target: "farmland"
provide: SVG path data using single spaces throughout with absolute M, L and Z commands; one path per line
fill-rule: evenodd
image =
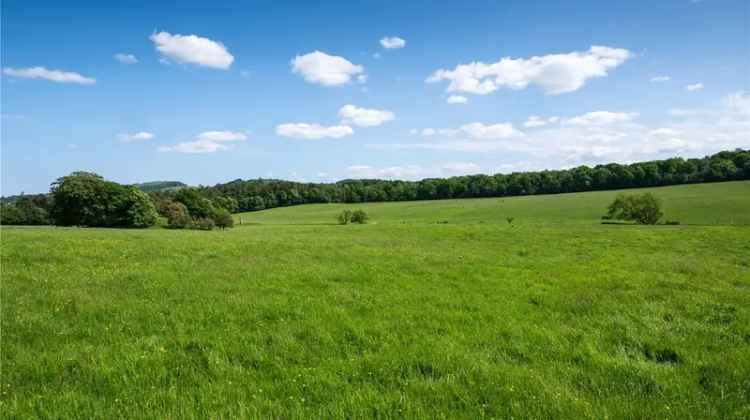
M 2 375 L 0 409 L 8 418 L 233 418 L 421 417 L 428 418 L 748 418 L 750 394 L 750 181 L 649 188 L 664 203 L 665 219 L 680 221 L 678 226 L 601 225 L 599 218 L 617 191 L 501 198 L 385 203 L 303 205 L 235 215 L 236 228 L 225 231 L 102 229 L 2 226 Z M 367 210 L 373 221 L 366 225 L 336 225 L 334 216 L 346 208 Z

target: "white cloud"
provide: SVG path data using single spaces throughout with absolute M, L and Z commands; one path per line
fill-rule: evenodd
M 154 134 L 149 132 L 142 131 L 130 134 L 120 134 L 117 136 L 119 141 L 123 143 L 137 142 L 151 140 L 156 136 Z
M 375 178 L 380 179 L 415 179 L 423 177 L 424 169 L 417 165 L 392 166 L 388 167 L 378 168 L 367 165 L 353 165 L 346 168 L 347 173 L 350 178 L 364 178 L 371 179 Z
M 243 141 L 248 139 L 247 135 L 241 132 L 223 131 L 207 131 L 199 134 L 196 138 L 198 140 L 216 142 L 222 142 Z
M 613 112 L 607 111 L 594 111 L 578 116 L 564 120 L 563 119 L 563 124 L 569 125 L 588 126 L 600 126 L 630 121 L 639 115 L 636 113 Z
M 135 55 L 131 54 L 118 53 L 114 55 L 114 58 L 118 61 L 125 64 L 134 64 L 139 62 Z
M 378 167 L 362 164 L 347 167 L 345 176 L 349 178 L 362 179 L 408 179 L 415 180 L 433 177 L 437 177 L 454 176 L 481 173 L 481 167 L 475 163 L 469 162 L 449 162 L 441 164 L 438 163 L 427 167 L 412 164 Z
M 3 68 L 3 73 L 9 76 L 22 78 L 37 79 L 43 79 L 60 83 L 74 83 L 86 85 L 95 84 L 97 79 L 86 77 L 74 72 L 69 72 L 58 70 L 50 70 L 44 67 L 37 66 L 37 67 L 15 69 L 9 67 Z
M 234 60 L 234 58 L 222 43 L 206 38 L 194 35 L 185 35 L 177 34 L 173 35 L 167 32 L 162 31 L 151 35 L 150 40 L 154 42 L 157 50 L 165 57 L 181 63 L 188 63 L 218 69 L 229 69 Z
M 436 134 L 436 130 L 432 128 L 425 128 L 421 130 L 421 134 L 424 136 L 432 136 Z
M 481 140 L 490 140 L 505 139 L 515 137 L 523 136 L 523 133 L 515 129 L 511 123 L 500 123 L 488 125 L 478 122 L 463 125 L 459 128 L 471 138 Z
M 559 121 L 559 117 L 553 116 L 554 117 L 545 118 L 534 115 L 530 115 L 524 125 L 524 127 L 531 128 L 540 127 L 555 123 Z
M 685 89 L 688 91 L 695 91 L 700 90 L 704 88 L 704 85 L 701 83 L 697 83 L 693 84 L 690 84 L 685 86 Z
M 738 91 L 728 95 L 722 99 L 723 105 L 731 111 L 740 114 L 750 114 L 750 92 L 744 91 Z
M 354 134 L 354 130 L 350 127 L 346 125 L 328 126 L 323 126 L 319 124 L 297 123 L 287 123 L 276 126 L 276 133 L 281 136 L 300 139 L 312 139 L 333 138 L 337 139 Z
M 171 146 L 161 146 L 158 151 L 167 152 L 173 151 L 176 152 L 192 154 L 209 153 L 231 149 L 232 146 L 225 143 L 227 143 L 247 140 L 248 136 L 244 133 L 240 132 L 224 131 L 208 131 L 200 133 L 196 137 L 194 141 L 184 142 Z
M 393 112 L 384 110 L 360 108 L 350 104 L 347 104 L 338 111 L 338 114 L 341 119 L 341 123 L 345 125 L 354 125 L 362 127 L 379 126 L 385 122 L 393 120 L 395 116 Z
M 397 37 L 385 37 L 380 40 L 380 44 L 386 49 L 399 49 L 405 47 L 406 43 L 404 39 Z
M 425 82 L 431 83 L 445 80 L 450 81 L 447 92 L 464 92 L 482 95 L 488 94 L 502 87 L 518 90 L 526 88 L 530 84 L 539 85 L 547 94 L 558 94 L 575 91 L 582 87 L 588 79 L 606 76 L 608 71 L 617 67 L 633 56 L 629 50 L 602 46 L 592 46 L 588 51 L 563 54 L 554 54 L 517 59 L 506 57 L 495 63 L 474 62 L 457 66 L 452 70 L 441 69 L 434 72 Z
M 649 137 L 650 136 L 659 137 L 666 137 L 677 136 L 681 133 L 673 129 L 669 128 L 657 128 L 659 129 L 654 129 L 648 132 Z
M 316 50 L 317 51 L 300 56 L 296 56 L 291 62 L 292 70 L 294 73 L 302 75 L 305 80 L 310 83 L 320 84 L 326 86 L 335 86 L 350 83 L 352 77 L 357 75 L 364 76 L 364 68 L 359 65 L 355 65 L 343 57 L 330 55 Z M 361 83 L 367 80 L 357 77 Z
M 671 78 L 672 77 L 664 75 L 666 76 L 657 76 L 650 79 L 650 82 L 653 83 L 665 82 L 671 80 Z
M 451 104 L 465 104 L 468 102 L 468 98 L 464 96 L 458 95 L 451 95 L 446 99 L 446 103 Z
M 480 169 L 479 165 L 471 162 L 450 162 L 442 165 L 442 170 L 449 173 L 459 174 L 478 173 Z
M 563 120 L 564 124 L 544 126 L 508 140 L 496 141 L 477 141 L 471 138 L 456 137 L 467 134 L 462 128 L 456 136 L 439 137 L 437 129 L 432 129 L 435 135 L 420 142 L 372 144 L 365 145 L 370 149 L 389 151 L 414 150 L 429 150 L 447 154 L 456 152 L 480 154 L 484 158 L 497 155 L 502 172 L 516 170 L 567 168 L 584 164 L 591 165 L 614 162 L 627 163 L 681 156 L 686 158 L 700 157 L 720 151 L 748 147 L 750 136 L 750 94 L 744 91 L 738 91 L 725 96 L 711 105 L 696 109 L 672 110 L 671 116 L 654 124 L 646 124 L 638 121 L 637 114 L 607 111 L 596 111 Z M 514 166 L 516 162 L 526 162 L 523 168 Z

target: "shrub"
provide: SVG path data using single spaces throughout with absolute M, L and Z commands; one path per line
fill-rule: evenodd
M 167 228 L 180 229 L 188 227 L 191 223 L 191 218 L 185 205 L 180 202 L 172 202 L 166 205 L 164 211 L 167 218 Z
M 339 224 L 345 225 L 349 223 L 351 221 L 352 217 L 352 211 L 347 209 L 348 210 L 344 210 L 337 216 L 337 220 Z
M 514 217 L 506 217 L 506 220 L 508 224 L 512 224 L 514 220 Z
M 680 222 L 676 220 L 667 220 L 666 222 L 665 220 L 665 225 L 680 225 Z
M 215 226 L 215 224 L 213 220 L 209 218 L 199 218 L 194 220 L 191 224 L 191 228 L 195 229 L 204 230 L 212 230 Z
M 364 224 L 368 222 L 369 218 L 368 214 L 364 211 L 360 209 L 361 210 L 355 210 L 351 215 L 351 222 L 353 223 Z
M 639 224 L 656 224 L 662 216 L 660 201 L 650 193 L 629 195 L 619 194 L 613 202 L 609 205 L 607 213 L 602 218 L 606 220 L 617 220 L 634 221 Z
M 215 225 L 223 230 L 226 228 L 231 228 L 234 224 L 234 220 L 230 212 L 224 208 L 220 208 L 216 210 L 213 219 Z

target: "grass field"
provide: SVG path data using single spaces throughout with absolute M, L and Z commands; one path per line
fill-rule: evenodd
M 2 368 L 0 410 L 5 418 L 562 418 L 611 418 L 740 419 L 750 418 L 750 181 L 651 189 L 664 200 L 666 218 L 680 220 L 681 226 L 600 225 L 599 217 L 617 192 L 606 192 L 509 198 L 350 205 L 310 205 L 237 215 L 244 224 L 226 232 L 13 227 L 2 227 Z M 364 208 L 374 218 L 372 224 L 340 226 L 332 223 L 342 208 Z

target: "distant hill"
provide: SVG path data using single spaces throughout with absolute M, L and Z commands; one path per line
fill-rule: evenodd
M 188 186 L 182 182 L 176 181 L 154 181 L 152 182 L 148 182 L 136 184 L 132 184 L 136 187 L 145 192 L 168 191 L 172 191 L 180 189 Z

